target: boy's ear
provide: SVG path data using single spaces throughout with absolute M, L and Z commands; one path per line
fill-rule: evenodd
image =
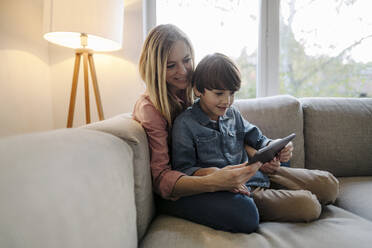
M 201 98 L 199 97 L 203 94 L 199 92 L 195 86 L 193 88 L 194 95 L 199 98 Z

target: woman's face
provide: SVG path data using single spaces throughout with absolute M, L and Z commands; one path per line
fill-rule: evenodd
M 189 48 L 184 41 L 179 40 L 175 42 L 170 51 L 167 63 L 166 77 L 166 81 L 168 85 L 168 89 L 174 94 L 181 90 L 186 89 L 190 84 L 188 75 L 192 70 L 192 60 L 191 53 Z

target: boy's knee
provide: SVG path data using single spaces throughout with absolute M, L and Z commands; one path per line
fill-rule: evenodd
M 257 230 L 259 223 L 259 215 L 258 210 L 252 198 L 246 197 L 242 197 L 237 201 L 232 203 L 236 207 L 231 214 L 232 214 L 230 221 L 230 227 L 232 232 L 249 233 L 251 233 Z
M 334 203 L 339 193 L 339 182 L 337 178 L 332 174 L 328 172 L 325 171 L 324 174 L 323 178 L 324 184 L 323 191 L 324 189 L 321 199 L 318 200 L 324 205 Z
M 324 205 L 330 204 L 335 202 L 339 192 L 339 183 L 336 177 L 332 175 L 333 174 L 327 171 L 317 171 L 318 175 L 318 179 L 316 183 L 316 185 L 317 189 L 316 194 L 320 203 Z
M 296 199 L 296 206 L 299 212 L 298 215 L 298 221 L 302 221 L 309 222 L 318 219 L 321 213 L 321 205 L 318 200 L 316 196 L 309 191 L 303 190 L 301 195 Z

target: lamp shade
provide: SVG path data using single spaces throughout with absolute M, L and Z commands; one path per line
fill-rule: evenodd
M 124 0 L 44 0 L 44 15 L 43 26 L 44 38 L 50 42 L 63 46 L 76 49 L 83 48 L 81 42 L 81 34 L 87 35 L 87 44 L 84 48 L 91 49 L 95 51 L 112 51 L 121 49 L 122 43 L 124 8 Z

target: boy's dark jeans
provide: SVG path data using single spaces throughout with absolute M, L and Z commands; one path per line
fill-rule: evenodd
M 250 233 L 255 231 L 258 227 L 259 223 L 259 215 L 257 207 L 252 198 L 245 195 L 233 193 L 232 192 L 220 191 L 221 192 L 204 193 L 191 196 L 183 197 L 176 201 L 165 200 L 158 196 L 156 196 L 156 205 L 159 212 L 182 218 L 220 230 L 232 232 Z
M 159 212 L 182 218 L 220 230 L 235 232 L 250 233 L 254 231 L 258 228 L 259 220 L 259 215 L 257 207 L 253 199 L 250 197 L 244 195 L 224 191 L 224 192 L 205 193 L 186 197 L 183 197 L 176 201 L 165 200 L 158 196 L 156 196 L 156 205 Z M 281 163 L 281 166 L 290 167 L 290 161 L 285 163 Z

